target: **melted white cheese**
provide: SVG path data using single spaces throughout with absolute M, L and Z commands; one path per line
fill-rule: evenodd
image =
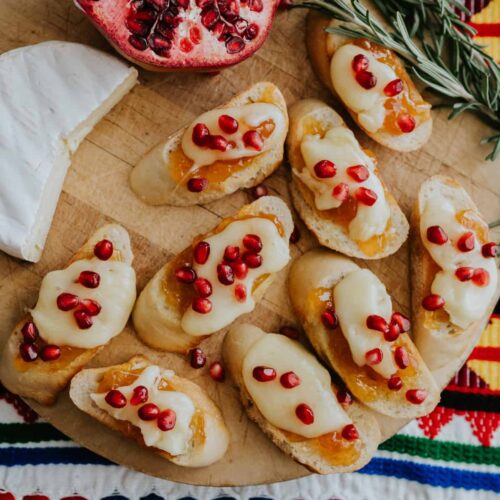
M 211 164 L 218 160 L 222 161 L 233 160 L 246 157 L 253 157 L 271 149 L 275 146 L 278 138 L 282 136 L 285 128 L 285 118 L 282 111 L 275 104 L 265 103 L 254 103 L 236 107 L 215 109 L 207 112 L 198 117 L 186 130 L 182 139 L 182 147 L 184 154 L 194 162 L 193 169 L 199 167 Z M 235 144 L 224 152 L 195 145 L 192 140 L 193 129 L 198 122 L 206 125 L 212 135 L 221 135 Z M 261 151 L 245 146 L 242 138 L 244 133 L 251 129 L 255 129 L 261 124 L 271 119 L 274 124 L 274 128 L 270 136 L 264 139 L 264 143 Z M 218 124 L 218 120 L 221 115 L 228 115 L 236 119 L 240 125 L 236 133 L 230 134 L 222 131 Z
M 349 345 L 354 362 L 360 367 L 366 364 L 365 354 L 369 351 L 376 348 L 381 349 L 383 355 L 382 362 L 376 365 L 370 365 L 374 370 L 385 378 L 389 378 L 398 370 L 391 350 L 392 344 L 384 339 L 383 333 L 367 328 L 366 323 L 368 315 L 377 315 L 383 317 L 389 325 L 392 313 L 392 303 L 385 287 L 374 273 L 366 269 L 360 269 L 350 273 L 337 284 L 333 290 L 335 309 L 337 313 L 342 331 Z
M 134 269 L 126 263 L 112 260 L 104 261 L 94 258 L 90 260 L 77 260 L 65 269 L 51 272 L 44 277 L 40 289 L 38 301 L 35 308 L 31 312 L 33 319 L 39 330 L 41 336 L 48 344 L 64 345 L 81 348 L 88 349 L 103 345 L 123 330 L 127 322 L 136 298 L 136 279 Z M 102 306 L 99 314 L 93 317 L 93 324 L 89 329 L 83 330 L 79 328 L 73 315 L 73 311 L 63 311 L 57 308 L 57 297 L 64 292 L 76 295 L 81 299 L 91 299 L 96 301 Z M 100 283 L 98 287 L 93 289 L 87 288 L 76 282 L 81 272 L 87 270 L 97 272 L 100 276 Z
M 253 344 L 247 353 L 243 362 L 242 374 L 245 386 L 259 410 L 270 423 L 279 428 L 311 439 L 340 429 L 352 422 L 337 400 L 336 396 L 332 391 L 330 374 L 302 345 L 282 335 L 274 334 L 267 334 Z M 259 382 L 252 375 L 253 369 L 258 366 L 272 367 L 276 371 L 277 375 L 273 381 Z M 300 404 L 307 404 L 314 412 L 314 422 L 307 426 L 299 420 L 295 413 L 295 409 Z M 295 372 L 301 379 L 300 385 L 290 389 L 284 388 L 280 382 L 281 375 L 291 371 Z
M 108 413 L 115 419 L 127 421 L 139 428 L 146 445 L 157 448 L 175 456 L 187 453 L 193 433 L 190 426 L 195 410 L 195 406 L 191 398 L 184 393 L 175 391 L 166 391 L 158 389 L 158 385 L 162 382 L 162 378 L 167 380 L 173 376 L 175 372 L 164 370 L 157 366 L 153 365 L 147 367 L 133 384 L 116 388 L 126 397 L 128 404 L 123 408 L 114 408 L 105 401 L 106 393 L 94 393 L 90 396 L 97 406 Z M 161 411 L 171 408 L 176 414 L 176 423 L 173 429 L 164 432 L 158 428 L 156 420 L 148 421 L 141 420 L 138 415 L 138 411 L 141 405 L 133 405 L 129 403 L 134 387 L 143 386 L 147 388 L 149 397 L 147 402 L 156 404 Z
M 361 148 L 353 133 L 348 128 L 341 126 L 329 130 L 322 139 L 319 135 L 307 135 L 302 139 L 301 150 L 306 166 L 301 172 L 293 171 L 313 192 L 317 210 L 326 210 L 339 207 L 342 202 L 332 195 L 332 188 L 341 183 L 347 183 L 351 195 L 360 187 L 369 188 L 379 196 L 373 206 L 368 206 L 358 203 L 357 213 L 349 224 L 349 236 L 353 239 L 359 241 L 365 241 L 374 236 L 385 232 L 390 215 L 390 208 L 385 197 L 384 189 L 379 179 L 375 173 L 375 166 L 372 160 Z M 335 177 L 319 179 L 314 175 L 314 165 L 322 160 L 331 160 L 335 165 L 337 170 Z M 355 182 L 346 172 L 346 167 L 363 164 L 368 170 L 370 175 L 364 182 Z
M 420 228 L 422 242 L 434 261 L 443 269 L 437 273 L 430 288 L 432 292 L 443 297 L 445 301 L 444 309 L 448 312 L 452 323 L 462 328 L 467 328 L 470 324 L 483 316 L 492 299 L 497 287 L 498 273 L 495 258 L 483 258 L 481 251 L 481 243 L 475 231 L 460 224 L 456 218 L 457 211 L 452 202 L 444 197 L 428 199 L 422 209 Z M 490 278 L 488 286 L 476 286 L 472 280 L 463 282 L 456 278 L 455 272 L 458 267 L 465 267 L 482 268 L 488 271 Z M 442 245 L 433 244 L 427 240 L 427 227 L 439 225 L 448 236 L 448 241 Z M 457 241 L 465 232 L 473 232 L 475 236 L 475 248 L 469 252 L 460 252 L 456 246 Z
M 346 44 L 337 49 L 332 58 L 330 66 L 331 81 L 336 92 L 347 107 L 357 113 L 359 123 L 370 132 L 375 132 L 383 126 L 386 113 L 384 105 L 387 98 L 382 90 L 389 82 L 398 78 L 395 72 L 389 65 L 379 62 L 370 51 L 351 44 Z M 354 57 L 359 54 L 366 56 L 369 62 L 368 71 L 374 74 L 377 79 L 377 83 L 372 89 L 365 89 L 356 81 L 355 74 L 352 68 L 352 62 Z
M 190 306 L 184 314 L 181 324 L 184 331 L 191 335 L 196 336 L 206 335 L 215 332 L 228 325 L 242 314 L 252 311 L 256 304 L 251 292 L 256 279 L 264 274 L 277 272 L 286 266 L 290 258 L 289 248 L 287 243 L 279 233 L 277 227 L 271 220 L 260 217 L 248 218 L 230 223 L 224 230 L 203 240 L 210 244 L 210 255 L 206 263 L 201 265 L 196 263 L 193 266 L 198 276 L 209 280 L 213 289 L 212 295 L 208 298 L 212 303 L 212 311 L 206 314 L 195 312 Z M 248 276 L 244 279 L 235 279 L 234 284 L 226 286 L 219 282 L 217 274 L 217 265 L 223 261 L 225 248 L 229 245 L 239 245 L 241 255 L 246 250 L 243 246 L 242 239 L 247 234 L 255 234 L 260 236 L 263 246 L 261 253 L 263 260 L 262 265 L 258 268 L 248 270 Z M 238 283 L 245 285 L 247 292 L 247 299 L 243 302 L 239 302 L 235 296 L 235 287 Z

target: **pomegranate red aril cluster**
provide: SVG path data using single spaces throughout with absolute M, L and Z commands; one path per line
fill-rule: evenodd
M 389 342 L 394 342 L 398 338 L 400 334 L 408 332 L 411 326 L 408 318 L 400 312 L 394 312 L 389 323 L 382 317 L 378 315 L 370 315 L 367 317 L 366 324 L 367 328 L 378 331 L 383 334 L 385 340 Z
M 376 86 L 377 82 L 377 79 L 374 74 L 368 71 L 369 65 L 369 60 L 365 55 L 361 54 L 357 54 L 352 61 L 352 68 L 355 74 L 355 78 L 359 85 L 368 90 Z
M 55 361 L 61 357 L 61 350 L 59 346 L 48 344 L 44 344 L 40 337 L 38 329 L 33 321 L 28 321 L 21 327 L 22 341 L 19 347 L 19 354 L 25 362 L 33 362 L 39 359 L 45 362 Z

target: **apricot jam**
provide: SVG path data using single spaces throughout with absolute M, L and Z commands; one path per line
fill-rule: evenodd
M 404 86 L 403 91 L 392 97 L 388 97 L 385 102 L 386 114 L 383 127 L 383 130 L 393 135 L 400 135 L 403 133 L 398 124 L 398 117 L 402 115 L 409 115 L 414 118 L 417 126 L 427 121 L 430 117 L 430 104 L 423 100 L 419 94 L 414 84 L 407 74 L 402 63 L 391 50 L 387 49 L 365 39 L 359 39 L 352 42 L 356 45 L 370 51 L 378 61 L 391 67 L 399 78 L 404 82 Z
M 359 366 L 354 362 L 349 345 L 340 328 L 333 330 L 328 330 L 329 354 L 335 369 L 353 394 L 362 401 L 373 401 L 377 399 L 394 397 L 397 393 L 389 389 L 387 385 L 387 380 L 368 366 Z M 311 292 L 308 298 L 308 309 L 317 320 L 318 329 L 322 324 L 319 317 L 325 309 L 334 308 L 333 294 L 331 289 L 325 288 L 320 288 Z M 396 374 L 400 377 L 406 387 L 412 387 L 416 377 L 415 361 L 409 352 L 410 364 L 405 370 L 397 370 Z M 401 336 L 392 343 L 393 350 L 399 346 L 404 346 Z
M 33 362 L 27 362 L 18 354 L 15 361 L 15 366 L 17 371 L 22 372 L 28 371 L 31 369 L 35 369 L 42 372 L 51 372 L 63 369 L 81 355 L 86 352 L 91 356 L 91 353 L 97 352 L 99 348 L 91 349 L 92 350 L 78 348 L 69 346 L 60 346 L 61 353 L 59 359 L 52 361 L 44 361 L 40 358 Z M 39 348 L 39 352 L 47 344 L 39 339 L 38 339 L 36 343 Z

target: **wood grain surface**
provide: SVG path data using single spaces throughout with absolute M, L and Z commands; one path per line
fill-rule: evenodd
M 280 86 L 289 104 L 301 98 L 316 97 L 331 103 L 331 98 L 313 74 L 307 58 L 303 36 L 305 12 L 301 11 L 283 11 L 278 13 L 269 39 L 256 55 L 238 66 L 213 75 L 140 73 L 140 84 L 101 122 L 82 144 L 74 156 L 42 259 L 37 265 L 29 264 L 0 253 L 0 346 L 4 342 L 25 309 L 34 306 L 42 277 L 50 270 L 60 268 L 96 228 L 109 221 L 121 223 L 129 230 L 136 259 L 134 263 L 140 290 L 163 263 L 190 243 L 193 237 L 212 228 L 220 219 L 230 215 L 251 199 L 247 193 L 239 192 L 209 205 L 186 208 L 146 206 L 135 197 L 128 185 L 128 177 L 133 166 L 150 148 L 199 114 L 225 101 L 254 82 L 267 79 Z M 214 485 L 239 485 L 281 481 L 306 475 L 310 472 L 283 454 L 247 419 L 229 382 L 218 384 L 211 380 L 206 369 L 193 370 L 183 358 L 176 355 L 152 352 L 137 340 L 132 329 L 128 330 L 112 341 L 93 362 L 94 366 L 120 362 L 139 352 L 201 384 L 221 407 L 231 433 L 231 446 L 224 460 L 208 468 L 193 470 L 178 467 L 131 443 L 100 425 L 74 407 L 65 392 L 54 408 L 33 407 L 46 419 L 81 444 L 118 463 L 159 477 L 195 484 Z M 445 111 L 434 112 L 434 132 L 430 141 L 422 150 L 409 154 L 395 153 L 376 145 L 358 130 L 357 135 L 363 145 L 374 150 L 379 155 L 379 167 L 386 182 L 408 216 L 419 185 L 429 175 L 439 173 L 453 176 L 464 185 L 489 221 L 500 218 L 500 164 L 482 161 L 488 149 L 479 146 L 479 139 L 490 131 L 475 117 L 467 112 L 449 123 Z M 84 43 L 111 52 L 110 47 L 70 0 L 1 0 L 0 5 L 0 52 L 47 40 L 65 40 Z M 287 273 L 284 269 L 253 313 L 242 319 L 274 332 L 282 325 L 296 325 L 285 288 Z M 410 292 L 407 243 L 394 256 L 366 264 L 381 278 L 396 301 L 398 309 L 409 314 Z M 290 174 L 285 164 L 266 183 L 272 193 L 289 201 L 287 186 Z M 302 238 L 292 249 L 293 258 L 318 244 L 299 222 Z M 219 349 L 224 331 L 202 343 L 211 361 L 219 359 Z

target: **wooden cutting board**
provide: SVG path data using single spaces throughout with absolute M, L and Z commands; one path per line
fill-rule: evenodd
M 35 304 L 41 279 L 48 271 L 60 268 L 96 228 L 109 221 L 116 221 L 129 229 L 136 258 L 134 263 L 140 290 L 164 262 L 189 244 L 194 236 L 210 229 L 221 219 L 232 214 L 251 199 L 247 193 L 240 192 L 208 205 L 185 208 L 146 206 L 135 197 L 128 186 L 128 176 L 135 163 L 155 144 L 205 111 L 225 101 L 254 82 L 267 79 L 280 86 L 289 104 L 301 98 L 314 97 L 331 102 L 328 91 L 322 87 L 311 70 L 304 48 L 304 11 L 283 11 L 277 15 L 270 38 L 256 55 L 238 66 L 215 75 L 140 73 L 140 84 L 101 122 L 82 144 L 73 158 L 42 260 L 34 266 L 0 253 L 0 347 L 25 309 Z M 205 369 L 193 370 L 181 356 L 150 351 L 137 340 L 129 327 L 95 359 L 92 365 L 103 365 L 120 362 L 139 352 L 204 386 L 221 408 L 231 433 L 231 446 L 224 460 L 208 468 L 192 470 L 175 466 L 122 438 L 77 410 L 64 393 L 54 408 L 33 407 L 46 419 L 77 442 L 118 463 L 159 477 L 187 483 L 217 486 L 250 484 L 281 481 L 308 475 L 309 471 L 283 454 L 247 419 L 229 382 L 222 384 L 213 382 Z M 487 151 L 478 141 L 490 130 L 468 112 L 449 123 L 445 111 L 434 112 L 434 134 L 423 150 L 408 154 L 399 154 L 380 147 L 358 131 L 361 144 L 377 152 L 383 177 L 408 215 L 419 184 L 429 175 L 439 173 L 452 175 L 464 185 L 489 221 L 500 218 L 500 164 L 482 161 Z M 0 52 L 47 40 L 65 40 L 84 43 L 112 52 L 108 44 L 69 0 L 1 0 L 0 5 Z M 282 325 L 296 325 L 285 287 L 287 273 L 284 269 L 253 313 L 243 319 L 274 332 Z M 367 264 L 384 282 L 402 311 L 409 313 L 408 244 L 394 256 Z M 266 182 L 271 193 L 289 201 L 287 188 L 289 173 L 284 166 Z M 318 244 L 299 222 L 302 238 L 292 249 L 293 258 Z M 224 331 L 203 343 L 210 362 L 219 358 L 219 349 Z

